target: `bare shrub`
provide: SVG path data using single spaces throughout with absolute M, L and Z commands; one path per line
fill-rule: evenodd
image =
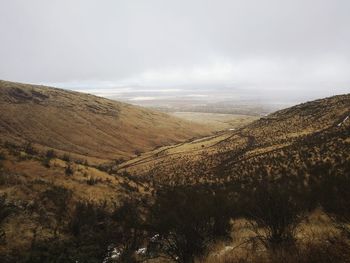
M 70 155 L 66 154 L 65 153 L 62 157 L 62 160 L 68 162 L 72 161 L 71 160 L 71 159 Z
M 255 239 L 262 243 L 267 249 L 275 250 L 282 247 L 290 247 L 294 245 L 295 241 L 295 231 L 300 222 L 305 218 L 306 213 L 306 201 L 303 199 L 299 199 L 299 194 L 295 193 L 286 186 L 273 183 L 266 183 L 264 184 L 260 184 L 253 192 L 246 209 L 246 215 L 251 223 L 251 228 L 256 235 Z
M 68 164 L 65 169 L 65 173 L 68 177 L 69 176 L 73 175 L 74 171 L 72 166 L 70 165 L 72 164 Z
M 15 208 L 11 205 L 9 203 L 6 195 L 0 195 L 0 244 L 2 244 L 6 243 L 6 234 L 3 228 L 2 229 L 2 225 L 6 218 L 10 216 L 15 210 Z
M 201 257 L 207 252 L 210 245 L 215 241 L 219 239 L 229 239 L 230 235 L 230 212 L 227 208 L 227 204 L 220 194 L 206 188 L 184 187 L 175 187 L 162 190 L 158 193 L 155 204 L 151 209 L 150 221 L 151 231 L 159 237 L 153 242 L 153 249 L 160 254 L 164 254 L 169 258 L 177 262 L 185 263 L 194 262 L 195 257 Z

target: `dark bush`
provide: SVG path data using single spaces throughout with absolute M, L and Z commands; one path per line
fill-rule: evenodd
M 24 152 L 30 155 L 37 155 L 38 153 L 38 151 L 33 147 L 31 142 L 27 142 L 26 144 L 25 142 L 24 148 Z
M 113 221 L 118 225 L 118 240 L 117 242 L 119 250 L 121 253 L 119 258 L 120 262 L 129 262 L 127 263 L 137 262 L 136 252 L 142 245 L 145 241 L 147 234 L 145 230 L 145 223 L 142 218 L 142 212 L 139 205 L 132 201 L 125 201 L 122 206 L 118 208 L 113 212 L 112 217 Z
M 71 159 L 69 155 L 68 154 L 64 154 L 62 157 L 62 160 L 68 162 L 70 162 Z
M 145 232 L 143 229 L 144 224 L 141 218 L 141 213 L 137 206 L 131 202 L 125 202 L 122 206 L 113 210 L 108 209 L 105 203 L 98 204 L 88 203 L 78 203 L 70 223 L 70 231 L 76 239 L 79 241 L 80 247 L 89 247 L 93 250 L 89 254 L 96 258 L 100 259 L 99 263 L 104 259 L 107 253 L 111 249 L 117 248 L 121 253 L 118 259 L 118 262 L 136 262 L 135 252 L 141 245 L 144 240 Z
M 230 230 L 230 213 L 225 198 L 209 189 L 202 187 L 175 187 L 162 190 L 158 193 L 155 204 L 151 209 L 150 216 L 150 228 L 152 233 L 158 237 L 149 247 L 157 253 L 164 254 L 171 259 L 177 262 L 187 263 L 188 262 L 194 262 L 194 258 L 204 256 L 210 246 L 215 240 L 229 238 Z
M 319 197 L 320 202 L 324 209 L 327 213 L 333 220 L 336 226 L 342 230 L 346 234 L 349 239 L 350 237 L 350 173 L 350 169 L 349 173 L 345 174 L 339 173 L 332 173 L 324 176 L 319 180 L 319 184 L 317 190 Z
M 276 182 L 267 183 L 260 182 L 256 189 L 252 189 L 250 197 L 246 204 L 245 211 L 246 217 L 250 220 L 252 229 L 256 235 L 256 240 L 260 241 L 266 248 L 274 250 L 283 247 L 289 247 L 294 245 L 296 228 L 305 217 L 308 210 L 308 204 L 302 193 L 296 192 L 294 188 L 284 184 L 280 184 Z
M 12 214 L 15 210 L 15 207 L 8 203 L 7 196 L 5 195 L 0 195 L 0 245 L 6 243 L 6 235 L 4 230 L 2 227 L 2 225 L 6 218 Z
M 101 182 L 101 179 L 92 177 L 88 177 L 90 178 L 86 181 L 88 185 L 95 185 L 100 182 Z
M 114 160 L 116 166 L 117 165 L 118 165 L 126 161 L 125 160 L 124 158 L 119 158 Z
M 68 164 L 65 169 L 65 173 L 68 177 L 69 176 L 73 175 L 74 171 L 71 165 L 69 164 Z
M 56 157 L 57 156 L 54 150 L 50 149 L 52 150 L 48 150 L 45 155 L 46 158 L 48 159 L 52 159 Z
M 49 208 L 47 209 L 55 215 L 55 223 L 53 227 L 54 235 L 57 236 L 59 229 L 64 229 L 64 222 L 68 219 L 69 215 L 69 204 L 72 197 L 72 191 L 61 186 L 52 185 L 52 187 L 45 191 L 41 195 L 41 201 L 45 203 L 45 206 Z
M 39 240 L 32 246 L 30 250 L 12 251 L 11 253 L 7 253 L 7 255 L 0 255 L 4 259 L 4 263 L 49 263 L 53 262 L 58 263 L 83 262 L 100 263 L 97 261 L 88 261 L 88 255 L 83 259 L 80 254 L 76 244 L 70 239 L 61 240 L 55 239 Z M 78 261 L 78 259 L 82 259 L 85 261 Z
M 142 152 L 143 151 L 137 150 L 135 150 L 134 153 L 136 156 L 141 156 Z
M 5 153 L 4 153 L 0 151 L 0 161 L 3 160 L 7 159 L 6 158 L 6 157 Z
M 44 167 L 50 168 L 51 164 L 50 166 L 50 160 L 52 159 L 45 157 L 41 160 L 43 161 L 41 162 Z

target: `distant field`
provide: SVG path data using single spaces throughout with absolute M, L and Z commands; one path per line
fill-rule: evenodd
M 212 113 L 190 112 L 173 112 L 175 113 L 170 113 L 171 115 L 193 122 L 205 125 L 213 131 L 219 131 L 239 128 L 253 121 L 258 119 L 260 117 L 254 116 L 235 114 L 228 114 Z

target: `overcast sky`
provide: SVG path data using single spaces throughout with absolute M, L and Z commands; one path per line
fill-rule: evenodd
M 250 90 L 285 92 L 312 94 L 319 96 L 350 92 L 350 0 L 140 0 L 0 0 L 0 79 L 33 83 L 42 83 L 71 88 L 79 87 L 110 88 L 125 86 L 157 87 L 166 89 L 180 87 L 185 89 L 192 87 L 209 86 L 228 89 L 232 87 Z

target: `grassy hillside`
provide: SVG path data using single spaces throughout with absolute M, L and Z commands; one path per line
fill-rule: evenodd
M 343 95 L 305 103 L 272 114 L 262 118 L 240 129 L 223 134 L 209 137 L 175 146 L 160 148 L 143 156 L 122 164 L 119 168 L 123 168 L 131 173 L 146 178 L 153 178 L 159 182 L 176 183 L 196 183 L 205 181 L 224 182 L 236 177 L 254 176 L 258 172 L 280 177 L 282 173 L 296 174 L 303 169 L 309 169 L 318 162 L 329 162 L 332 166 L 339 162 L 349 162 L 350 155 L 349 132 L 350 121 L 348 117 L 350 113 L 350 95 Z
M 116 159 L 121 157 L 126 159 L 139 153 L 151 150 L 155 147 L 177 143 L 194 137 L 201 136 L 209 133 L 209 129 L 194 123 L 190 123 L 162 113 L 86 94 L 39 86 L 0 81 L 0 140 L 18 143 L 30 142 L 37 147 L 46 149 L 51 148 L 63 153 L 68 153 L 78 158 L 87 158 L 92 162 Z
M 0 254 L 5 251 L 26 250 L 34 242 L 54 238 L 64 238 L 67 234 L 61 229 L 74 215 L 76 207 L 80 204 L 102 204 L 109 209 L 120 206 L 124 199 L 142 200 L 148 197 L 152 189 L 148 185 L 135 181 L 127 174 L 113 174 L 112 168 L 124 160 L 160 146 L 177 143 L 210 133 L 207 128 L 155 111 L 86 94 L 47 87 L 0 81 L 0 230 Z M 8 209 L 12 212 L 2 228 L 2 222 L 7 216 Z M 5 238 L 6 244 L 2 243 Z
M 202 124 L 206 126 L 214 132 L 221 131 L 233 130 L 245 126 L 250 123 L 259 118 L 260 117 L 248 115 L 232 114 L 209 113 L 193 112 L 174 112 L 168 114 L 196 123 Z
M 127 125 L 143 125 L 155 123 L 145 131 L 164 131 L 159 121 L 165 119 L 175 126 L 172 140 L 165 139 L 166 143 L 178 140 L 177 134 L 189 124 L 159 113 L 91 96 L 42 87 L 35 87 L 3 82 L 0 108 L 7 109 L 1 117 L 0 166 L 0 255 L 5 263 L 60 262 L 179 262 L 183 263 L 204 262 L 240 263 L 315 262 L 346 262 L 350 257 L 350 217 L 349 213 L 350 187 L 350 94 L 305 103 L 274 113 L 236 130 L 185 141 L 175 145 L 163 146 L 121 163 L 117 158 L 131 156 L 141 142 L 151 147 L 149 141 L 156 140 L 159 144 L 167 135 L 159 134 L 146 138 Z M 128 142 L 120 137 L 114 138 L 109 123 L 116 126 L 126 138 L 130 132 L 130 138 L 140 137 Z M 143 122 L 135 124 L 126 118 L 126 113 Z M 122 143 L 118 153 L 113 146 Z M 146 253 L 137 252 L 146 248 Z M 18 89 L 10 85 L 22 87 Z

